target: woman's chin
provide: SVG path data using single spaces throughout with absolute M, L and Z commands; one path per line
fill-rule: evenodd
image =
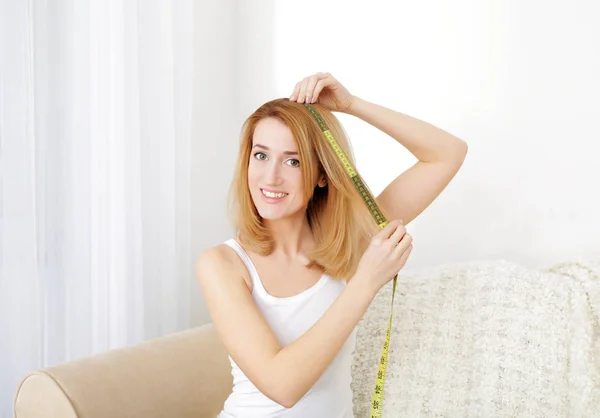
M 274 221 L 284 219 L 289 217 L 289 213 L 275 213 L 272 211 L 259 211 L 260 216 L 263 220 Z
M 279 210 L 279 207 L 277 210 L 273 210 L 270 208 L 259 208 L 258 211 L 259 214 L 263 220 L 275 221 L 292 218 L 299 213 L 300 209 L 296 210 Z

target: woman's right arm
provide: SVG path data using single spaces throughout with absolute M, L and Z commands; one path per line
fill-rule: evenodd
M 292 343 L 282 348 L 266 321 L 256 306 L 241 274 L 231 274 L 236 270 L 221 249 L 217 247 L 207 251 L 200 256 L 196 267 L 197 279 L 214 326 L 228 353 L 244 373 L 263 394 L 284 407 L 291 407 L 308 392 L 331 363 L 365 312 L 379 289 L 397 273 L 404 264 L 412 247 L 410 237 L 401 241 L 406 230 L 399 224 L 391 223 L 377 235 L 361 259 L 361 264 L 345 289 L 321 318 L 305 333 Z

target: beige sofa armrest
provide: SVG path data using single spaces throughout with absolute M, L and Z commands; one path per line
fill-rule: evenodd
M 149 418 L 215 418 L 232 388 L 232 378 L 227 355 L 212 326 L 208 325 L 176 333 L 132 346 L 61 364 L 32 372 L 21 381 L 15 397 L 15 418 L 47 417 L 76 418 L 138 417 Z

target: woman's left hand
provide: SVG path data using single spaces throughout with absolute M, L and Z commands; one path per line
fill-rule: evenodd
M 355 98 L 343 85 L 330 74 L 321 72 L 305 78 L 297 83 L 290 98 L 291 101 L 296 101 L 299 103 L 317 103 L 327 108 L 331 111 L 335 111 L 344 112 L 348 111 Z

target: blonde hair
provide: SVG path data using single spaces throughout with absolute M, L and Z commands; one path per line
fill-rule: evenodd
M 248 167 L 251 154 L 253 134 L 258 123 L 263 119 L 273 117 L 281 121 L 290 128 L 298 148 L 306 199 L 310 199 L 306 210 L 308 221 L 314 236 L 315 244 L 311 257 L 311 266 L 318 266 L 334 279 L 349 278 L 353 275 L 360 259 L 372 235 L 379 230 L 350 178 L 327 142 L 318 125 L 304 105 L 284 99 L 275 99 L 260 106 L 243 124 L 239 151 L 229 197 L 230 214 L 241 244 L 248 249 L 262 255 L 269 255 L 274 249 L 274 243 L 253 202 L 248 185 Z M 318 104 L 314 104 L 335 138 L 350 160 L 355 164 L 350 144 L 340 123 L 333 113 Z M 317 180 L 314 176 L 315 171 L 326 176 L 327 186 L 312 188 Z M 314 169 L 314 156 L 317 160 L 318 170 Z

